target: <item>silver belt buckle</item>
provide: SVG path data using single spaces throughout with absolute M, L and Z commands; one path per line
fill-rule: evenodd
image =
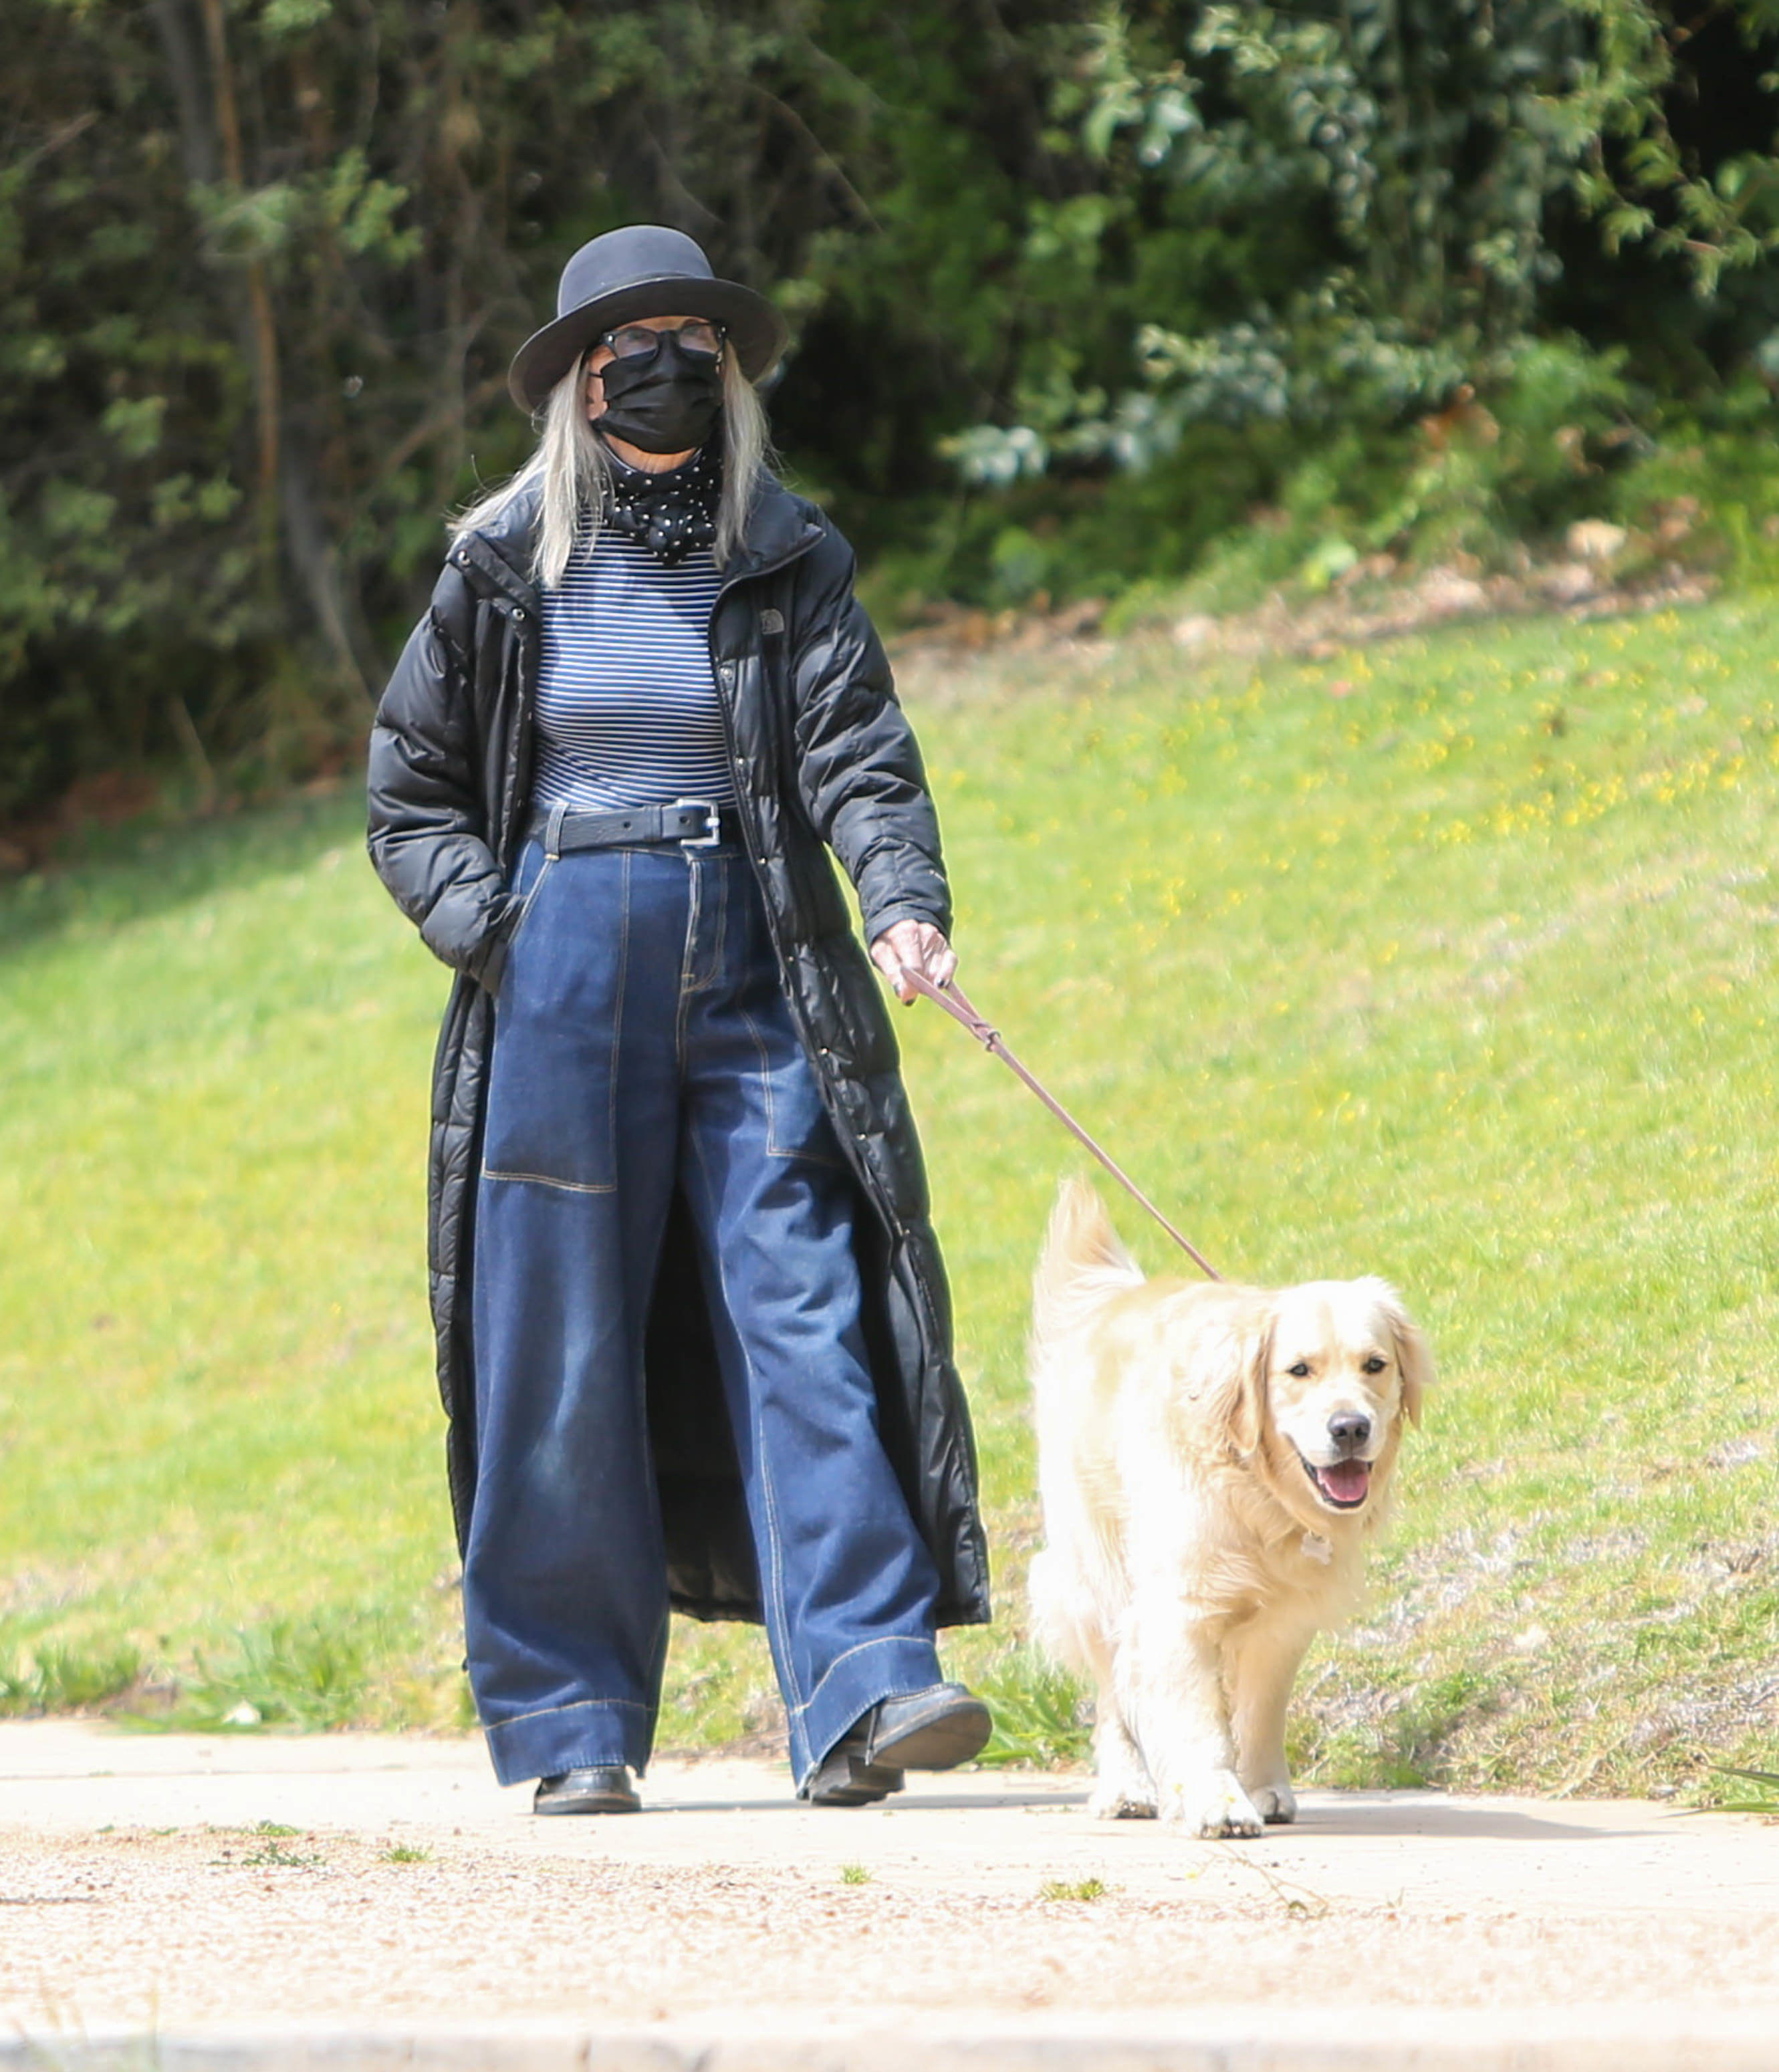
M 702 812 L 706 817 L 704 833 L 680 837 L 680 845 L 683 848 L 707 849 L 721 844 L 720 808 L 715 803 L 702 799 L 682 798 L 673 801 L 669 810 L 675 812 L 687 810 Z

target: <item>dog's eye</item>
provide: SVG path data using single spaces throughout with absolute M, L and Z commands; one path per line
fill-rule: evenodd
M 1312 1372 L 1308 1363 L 1300 1359 L 1288 1368 L 1287 1371 L 1291 1375 L 1300 1378 L 1306 1377 Z
M 1362 1364 L 1362 1371 L 1368 1374 L 1376 1374 L 1382 1371 L 1388 1363 L 1382 1356 L 1373 1355 L 1368 1358 Z

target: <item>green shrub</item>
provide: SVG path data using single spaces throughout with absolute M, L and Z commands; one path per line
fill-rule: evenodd
M 126 1642 L 88 1652 L 70 1643 L 48 1642 L 21 1651 L 8 1666 L 0 1667 L 0 1715 L 30 1715 L 86 1712 L 110 1705 L 137 1689 L 145 1675 L 145 1664 L 138 1651 Z
M 1022 1648 L 1008 1652 L 976 1679 L 976 1688 L 990 1708 L 994 1732 L 977 1761 L 986 1766 L 1052 1766 L 1086 1761 L 1090 1753 L 1090 1704 L 1080 1686 L 1067 1672 L 1045 1661 L 1035 1650 Z
M 214 1652 L 200 1650 L 193 1671 L 179 1677 L 172 1704 L 151 1723 L 178 1732 L 212 1732 L 283 1727 L 315 1731 L 348 1726 L 362 1720 L 375 1672 L 393 1650 L 389 1620 L 381 1614 L 349 1610 L 274 1621 L 265 1626 L 238 1630 L 231 1644 Z

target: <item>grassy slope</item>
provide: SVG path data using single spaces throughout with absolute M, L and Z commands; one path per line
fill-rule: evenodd
M 908 675 L 958 883 L 966 985 L 1227 1272 L 1263 1281 L 1378 1270 L 1400 1285 L 1439 1350 L 1443 1376 L 1362 1622 L 1306 1670 L 1297 1754 L 1320 1776 L 1622 1786 L 1681 1776 L 1700 1749 L 1771 1756 L 1779 1546 L 1770 1504 L 1775 1431 L 1772 989 L 1779 605 L 1743 602 L 1657 620 L 1456 631 L 1311 665 L 1191 664 L 1160 643 Z M 0 1667 L 23 1655 L 14 1698 L 78 1695 L 83 1673 L 130 1641 L 214 1711 L 238 1694 L 310 1718 L 455 1716 L 451 1556 L 422 1313 L 421 1166 L 426 1067 L 442 980 L 362 865 L 350 800 L 97 863 L 64 886 L 6 896 L 0 948 Z M 1019 1578 L 1036 1529 L 1020 1365 L 1026 1277 L 1068 1140 L 962 1033 L 925 1008 L 900 1021 L 957 1290 L 962 1359 L 977 1404 L 1006 1622 L 953 1654 L 978 1674 L 1021 1627 Z M 763 1652 L 720 1631 L 682 1637 L 665 1739 L 728 1731 L 760 1713 Z M 1170 1272 L 1164 1241 L 1116 1211 L 1140 1256 Z M 1015 1721 L 1029 1677 L 1003 1672 Z

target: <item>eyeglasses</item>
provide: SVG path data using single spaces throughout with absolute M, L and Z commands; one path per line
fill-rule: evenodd
M 603 335 L 599 342 L 620 359 L 637 359 L 654 354 L 664 337 L 673 336 L 683 349 L 695 355 L 715 357 L 720 352 L 727 335 L 722 327 L 702 319 L 692 319 L 675 327 L 659 329 L 640 323 L 624 324 Z

